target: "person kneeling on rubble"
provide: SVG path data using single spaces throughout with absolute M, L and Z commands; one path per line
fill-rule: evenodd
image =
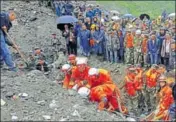
M 110 74 L 107 70 L 103 69 L 90 68 L 88 74 L 88 82 L 86 86 L 86 87 L 91 88 L 101 85 L 106 84 L 104 83 L 108 84 L 106 83 L 111 83 L 112 85 L 113 82 L 111 78 Z
M 62 72 L 63 72 L 65 76 L 63 82 L 62 80 L 63 86 L 63 88 L 67 89 L 71 89 L 73 87 L 74 83 L 74 82 L 69 79 L 71 79 L 71 75 L 74 69 L 68 64 L 64 64 L 62 67 Z
M 45 60 L 45 55 L 44 55 L 42 50 L 40 48 L 36 48 L 34 51 L 34 57 L 36 60 L 36 69 L 41 71 L 48 72 L 49 70 L 47 63 Z
M 117 88 L 115 84 L 102 84 L 104 85 L 100 85 L 91 89 L 90 89 L 86 87 L 82 87 L 78 90 L 78 94 L 83 97 L 89 99 L 89 101 L 97 103 L 97 109 L 101 111 L 104 110 L 106 110 L 110 112 L 119 112 L 119 111 L 123 114 L 128 114 L 128 110 L 127 109 L 123 104 L 121 100 L 120 92 L 118 88 Z
M 78 90 L 78 89 L 86 84 L 87 84 L 88 72 L 90 68 L 87 64 L 87 58 L 81 58 L 77 59 L 76 65 L 77 64 L 73 72 L 72 73 L 71 78 L 71 82 L 74 82 L 75 84 L 73 88 L 73 89 Z
M 102 84 L 104 85 L 100 85 L 91 89 L 90 91 L 89 100 L 93 102 L 97 102 L 98 104 L 98 110 L 104 110 L 104 109 L 109 111 L 112 112 L 117 111 L 117 112 L 119 111 L 124 114 L 127 114 L 128 112 L 127 108 L 123 105 L 121 101 L 120 92 L 116 85 L 114 84 Z

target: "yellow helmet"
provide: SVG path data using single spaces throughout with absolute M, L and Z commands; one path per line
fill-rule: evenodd
M 97 26 L 94 24 L 93 24 L 91 25 L 91 29 L 93 29 Z

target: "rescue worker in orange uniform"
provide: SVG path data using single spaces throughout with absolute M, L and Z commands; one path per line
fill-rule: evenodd
M 174 99 L 172 93 L 172 89 L 167 83 L 167 79 L 165 75 L 161 75 L 159 78 L 158 82 L 159 80 L 159 83 L 160 89 L 158 93 L 159 98 L 159 102 L 157 107 L 155 111 L 155 115 L 153 119 L 152 120 L 154 121 L 159 120 L 168 121 L 169 119 L 169 115 L 168 110 L 170 106 L 174 103 Z
M 138 107 L 138 97 L 139 97 L 135 84 L 135 82 L 134 82 L 136 74 L 135 69 L 133 65 L 129 65 L 131 66 L 128 66 L 127 71 L 127 73 L 125 77 L 124 84 L 122 88 L 125 88 L 125 96 L 127 100 L 128 98 L 128 101 L 127 102 L 129 107 L 128 108 L 129 112 L 130 112 L 136 115 L 138 114 L 138 109 L 137 111 Z
M 71 89 L 73 87 L 74 83 L 75 82 L 71 82 L 70 78 L 71 80 L 72 69 L 70 65 L 68 64 L 64 64 L 62 67 L 62 72 L 63 72 L 65 76 L 63 82 L 62 80 L 63 86 L 63 88 L 67 89 Z
M 78 89 L 86 84 L 87 84 L 88 72 L 90 68 L 87 64 L 87 58 L 82 58 L 84 57 L 80 58 L 79 58 L 76 63 L 77 63 L 76 67 L 75 67 L 73 72 L 72 73 L 71 77 L 71 81 L 75 83 L 73 89 L 78 90 Z
M 157 72 L 158 66 L 159 65 L 154 64 L 145 74 L 145 96 L 148 112 L 149 112 L 157 106 L 155 106 L 156 104 L 156 100 L 157 84 L 157 80 L 160 74 Z
M 109 72 L 108 71 L 104 69 L 90 68 L 88 74 L 88 85 L 87 83 L 86 87 L 91 88 L 101 85 L 107 83 L 105 84 L 109 83 L 113 83 Z
M 125 114 L 129 113 L 128 112 L 126 107 L 121 103 L 120 99 L 121 99 L 120 95 L 120 91 L 119 90 L 115 84 L 104 84 L 102 85 L 97 86 L 93 88 L 92 88 L 89 95 L 89 99 L 90 101 L 98 103 L 98 110 L 103 110 L 105 109 L 111 112 L 116 111 L 120 111 Z

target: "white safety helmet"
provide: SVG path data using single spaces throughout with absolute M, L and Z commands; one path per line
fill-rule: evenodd
M 64 70 L 68 70 L 72 68 L 71 67 L 69 64 L 64 64 L 62 67 L 63 72 Z
M 87 58 L 83 57 L 80 57 L 76 59 L 77 66 L 78 65 L 83 64 L 87 64 Z
M 141 34 L 141 30 L 136 30 L 136 34 Z
M 90 91 L 90 89 L 86 87 L 81 87 L 80 89 L 79 87 L 78 93 L 79 95 L 85 98 L 89 95 Z
M 99 72 L 97 68 L 90 68 L 88 72 L 89 77 L 90 76 L 94 75 L 98 75 Z

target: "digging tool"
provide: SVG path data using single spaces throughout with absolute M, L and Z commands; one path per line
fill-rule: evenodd
M 23 54 L 19 49 L 15 42 L 6 31 L 4 31 L 7 36 L 9 39 L 13 44 L 16 48 L 15 48 L 18 53 L 19 53 L 21 57 L 24 61 L 27 67 L 29 66 L 28 63 Z
M 154 117 L 155 113 L 153 112 L 149 114 L 149 115 L 139 121 L 149 121 Z

